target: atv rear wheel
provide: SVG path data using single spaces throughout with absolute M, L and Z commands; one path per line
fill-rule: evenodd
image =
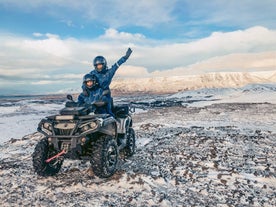
M 112 176 L 116 171 L 119 153 L 118 152 L 118 147 L 116 142 L 111 136 L 105 135 L 100 136 L 93 145 L 92 150 L 93 148 L 92 155 L 90 163 L 91 161 L 93 171 L 95 175 L 102 178 L 106 178 Z
M 57 160 L 55 159 L 46 164 L 46 161 L 47 159 L 57 154 L 58 152 L 51 147 L 49 147 L 48 142 L 46 139 L 42 139 L 36 146 L 33 155 L 32 153 L 33 162 L 33 166 L 36 173 L 41 176 L 51 176 L 57 174 L 62 166 L 63 160 Z
M 135 152 L 136 145 L 135 132 L 133 128 L 129 128 L 129 129 L 127 133 L 127 138 L 125 150 L 125 155 L 128 157 L 132 156 Z

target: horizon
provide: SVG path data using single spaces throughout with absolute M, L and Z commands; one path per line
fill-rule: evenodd
M 130 92 L 125 92 L 117 91 L 117 89 L 112 89 L 111 87 L 112 96 L 114 97 L 118 97 L 122 96 L 122 97 L 131 95 L 136 96 L 161 95 L 170 95 L 177 94 L 182 92 L 202 90 L 207 89 L 205 90 L 214 89 L 240 89 L 245 88 L 251 86 L 251 87 L 260 86 L 266 86 L 264 87 L 271 86 L 276 86 L 276 82 L 263 82 L 261 83 L 252 83 L 244 84 L 239 86 L 211 87 L 198 87 L 186 89 L 180 91 L 170 92 L 159 92 L 147 91 L 143 92 L 139 91 L 135 91 L 135 94 L 134 94 Z M 59 97 L 64 96 L 64 99 L 68 99 L 66 98 L 66 94 L 77 95 L 81 93 L 81 91 L 77 91 L 73 89 L 71 90 L 73 91 L 56 92 L 52 93 L 43 93 L 23 94 L 0 94 L 0 99 L 10 98 L 14 98 L 41 97 L 49 97 L 47 96 Z
M 79 2 L 62 0 L 57 2 L 51 0 L 45 1 L 27 0 L 23 2 L 14 0 L 1 0 L 0 5 L 0 50 L 0 95 L 7 94 L 20 94 L 54 93 L 69 88 L 80 88 L 83 75 L 93 70 L 92 63 L 94 57 L 98 55 L 105 56 L 110 66 L 123 56 L 128 47 L 133 48 L 133 53 L 125 64 L 120 67 L 113 80 L 124 78 L 163 77 L 224 72 L 253 72 L 276 71 L 276 21 L 276 2 L 271 0 L 258 1 L 254 2 L 250 1 L 235 2 L 211 0 L 207 2 L 198 0 L 193 2 L 186 0 L 161 1 L 156 0 L 135 2 L 131 1 L 123 4 L 117 0 L 107 0 L 99 2 L 86 0 Z

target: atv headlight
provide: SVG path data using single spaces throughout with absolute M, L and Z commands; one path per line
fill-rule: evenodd
M 93 130 L 97 128 L 98 126 L 99 125 L 95 122 L 90 122 L 92 123 L 88 123 L 82 126 L 81 127 L 81 131 L 84 132 L 89 130 Z
M 97 128 L 97 123 L 95 122 L 91 122 L 90 125 L 91 129 L 93 129 Z
M 44 128 L 49 129 L 47 128 L 51 125 L 48 123 L 46 121 L 43 125 Z
M 43 124 L 43 127 L 48 130 L 52 131 L 52 125 L 50 123 L 46 122 Z
M 83 130 L 84 131 L 90 130 L 88 129 L 91 128 L 87 125 L 86 125 L 82 128 Z
M 51 123 L 47 122 L 45 122 L 41 124 L 41 130 L 47 134 L 50 135 L 52 134 L 52 127 Z

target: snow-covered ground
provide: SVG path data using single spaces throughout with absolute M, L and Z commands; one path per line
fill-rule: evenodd
M 187 102 L 191 101 L 191 104 L 188 103 L 189 106 L 202 106 L 220 103 L 262 103 L 267 102 L 276 104 L 276 84 L 252 84 L 239 88 L 207 88 L 190 91 L 186 91 L 175 94 L 168 98 L 174 98 L 183 100 Z
M 98 179 L 91 170 L 89 162 L 66 160 L 60 172 L 56 176 L 44 178 L 36 175 L 33 170 L 32 165 L 31 155 L 38 140 L 42 138 L 41 134 L 34 132 L 39 120 L 44 116 L 56 113 L 62 106 L 62 102 L 51 102 L 27 101 L 14 104 L 1 104 L 1 116 L 0 168 L 0 206 L 270 206 L 276 206 L 276 158 L 275 154 L 276 146 L 276 84 L 267 84 L 263 85 L 250 85 L 242 88 L 208 89 L 181 92 L 174 95 L 162 96 L 127 97 L 123 100 L 131 102 L 137 107 L 137 111 L 133 114 L 134 128 L 136 132 L 137 144 L 136 154 L 127 160 L 120 159 L 117 173 L 109 179 Z M 11 128 L 15 132 L 9 134 L 4 131 Z
M 15 102 L 8 101 L 2 101 L 0 108 L 0 132 L 1 130 L 0 139 L 0 143 L 8 140 L 12 138 L 17 139 L 21 138 L 25 135 L 35 132 L 38 124 L 40 120 L 46 116 L 57 113 L 63 106 L 63 102 L 59 101 L 56 103 L 45 102 L 40 100 L 19 100 Z

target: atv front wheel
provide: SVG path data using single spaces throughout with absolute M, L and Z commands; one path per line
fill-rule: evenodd
M 117 164 L 118 160 L 118 156 L 119 156 L 117 143 L 115 141 L 111 136 L 105 135 L 100 136 L 93 145 L 93 148 L 91 160 L 92 168 L 95 175 L 102 178 L 106 178 L 112 176 L 116 171 Z
M 128 157 L 132 156 L 135 152 L 136 145 L 135 132 L 133 128 L 129 128 L 129 129 L 127 133 L 127 138 L 125 150 L 125 155 Z
M 46 139 L 42 139 L 36 146 L 33 155 L 32 153 L 33 162 L 33 166 L 36 173 L 41 176 L 51 176 L 56 174 L 59 172 L 63 162 L 63 160 L 53 160 L 48 163 L 46 163 L 46 160 L 51 157 L 57 154 L 57 151 L 52 148 L 54 147 L 49 147 L 48 143 Z

